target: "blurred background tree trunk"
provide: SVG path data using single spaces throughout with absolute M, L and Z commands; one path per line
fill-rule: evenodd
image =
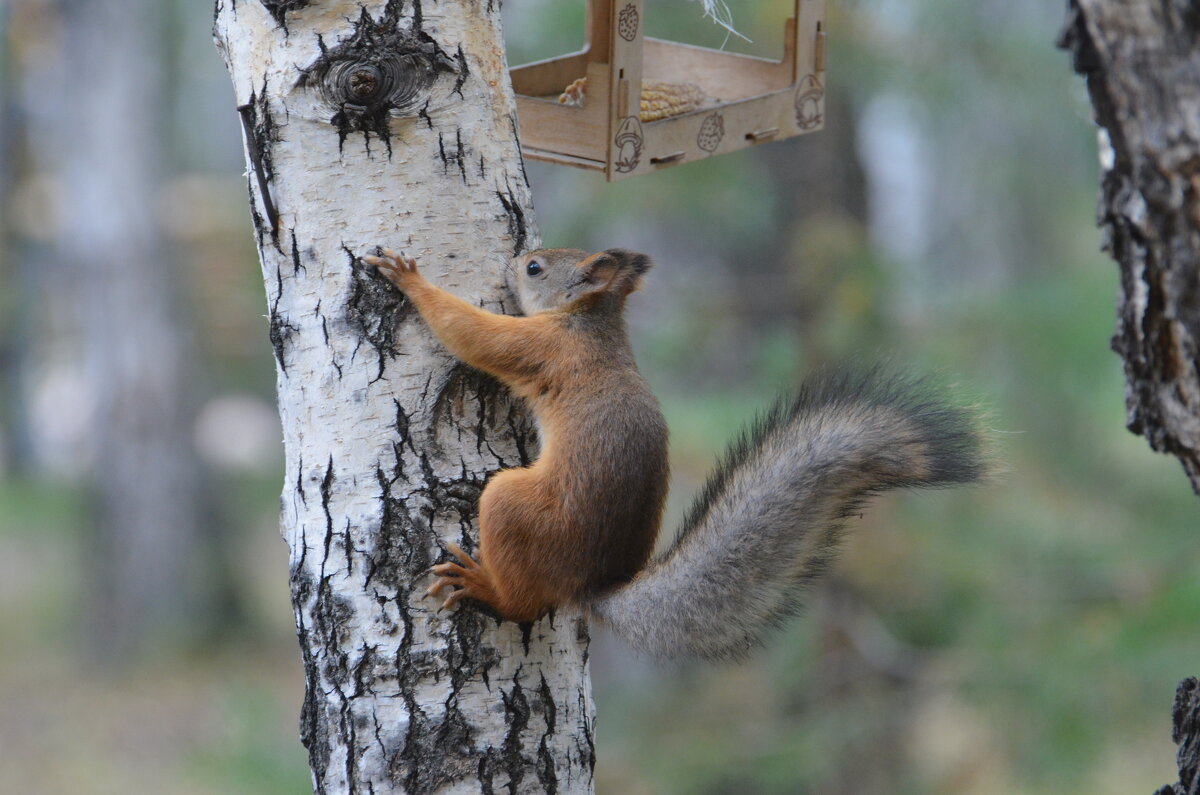
M 85 484 L 91 532 L 86 576 L 91 579 L 91 596 L 84 611 L 91 651 L 108 660 L 129 659 L 151 642 L 177 640 L 195 632 L 195 590 L 189 584 L 197 559 L 202 478 L 193 450 L 191 422 L 194 394 L 188 380 L 195 367 L 179 295 L 178 259 L 171 256 L 160 228 L 159 193 L 164 171 L 163 125 L 166 94 L 161 69 L 166 6 L 156 0 L 61 0 L 28 8 L 42 37 L 29 46 L 22 75 L 22 102 L 28 125 L 28 144 L 38 172 L 43 216 L 30 219 L 47 245 L 32 266 L 42 270 L 16 278 L 24 291 L 48 295 L 58 333 L 37 345 L 46 359 L 70 363 L 73 399 L 64 406 L 62 424 L 84 423 Z M 50 331 L 42 326 L 28 330 L 35 341 Z
M 230 72 L 245 127 L 254 223 L 266 286 L 287 463 L 280 524 L 291 551 L 291 588 L 307 685 L 300 727 L 318 792 L 546 791 L 591 792 L 593 756 L 587 625 L 576 611 L 566 610 L 528 626 L 496 621 L 470 604 L 439 614 L 436 600 L 424 598 L 429 568 L 449 540 L 475 550 L 478 498 L 487 477 L 498 469 L 528 463 L 535 438 L 524 413 L 494 381 L 459 364 L 439 345 L 399 292 L 358 258 L 385 245 L 416 256 L 429 280 L 477 304 L 503 309 L 502 275 L 512 256 L 540 244 L 518 145 L 514 102 L 505 68 L 498 4 L 444 1 L 426 18 L 419 2 L 217 2 L 216 39 Z
M 1075 70 L 1085 76 L 1100 132 L 1102 176 L 1099 219 L 1106 236 L 1106 247 L 1121 267 L 1119 322 L 1112 346 L 1125 360 L 1127 424 L 1131 431 L 1145 436 L 1153 449 L 1179 457 L 1196 493 L 1200 494 L 1200 141 L 1200 13 L 1189 0 L 1145 4 L 1106 0 L 1071 0 L 1060 44 L 1073 53 Z
M 10 9 L 6 3 L 0 6 L 0 284 L 12 284 L 15 267 L 10 245 L 12 234 L 12 195 L 15 178 L 16 151 L 14 113 L 14 93 L 11 86 L 11 69 L 12 59 L 9 42 Z M 11 298 L 6 301 L 0 298 L 0 478 L 7 473 L 15 456 L 13 452 L 14 442 L 9 437 L 17 425 L 16 418 L 15 375 L 17 371 L 16 360 L 18 349 L 16 342 L 15 324 L 10 321 L 13 303 Z

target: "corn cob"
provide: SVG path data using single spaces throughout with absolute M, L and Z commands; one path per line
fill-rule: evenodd
M 696 83 L 673 83 L 651 80 L 644 80 L 642 86 L 639 115 L 641 121 L 647 122 L 691 112 L 701 107 L 710 99 Z M 558 98 L 558 103 L 574 107 L 582 107 L 586 101 L 587 78 L 583 77 L 572 82 Z

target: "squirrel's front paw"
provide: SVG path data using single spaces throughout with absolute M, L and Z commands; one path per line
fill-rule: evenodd
M 423 279 L 418 271 L 415 259 L 403 255 L 386 248 L 382 252 L 383 256 L 363 256 L 361 260 L 373 266 L 399 288 L 403 290 Z

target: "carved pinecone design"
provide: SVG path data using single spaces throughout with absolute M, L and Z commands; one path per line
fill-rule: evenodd
M 697 135 L 697 144 L 700 149 L 711 153 L 718 147 L 725 133 L 723 118 L 720 113 L 713 113 L 705 118 Z

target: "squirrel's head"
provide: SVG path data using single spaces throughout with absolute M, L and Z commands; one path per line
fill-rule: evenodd
M 652 262 L 646 255 L 619 249 L 610 249 L 593 254 L 577 249 L 541 249 L 524 254 L 513 259 L 507 274 L 507 285 L 517 299 L 522 313 L 528 315 L 562 308 L 588 297 L 608 294 L 623 298 L 639 288 L 644 274 L 651 268 Z

